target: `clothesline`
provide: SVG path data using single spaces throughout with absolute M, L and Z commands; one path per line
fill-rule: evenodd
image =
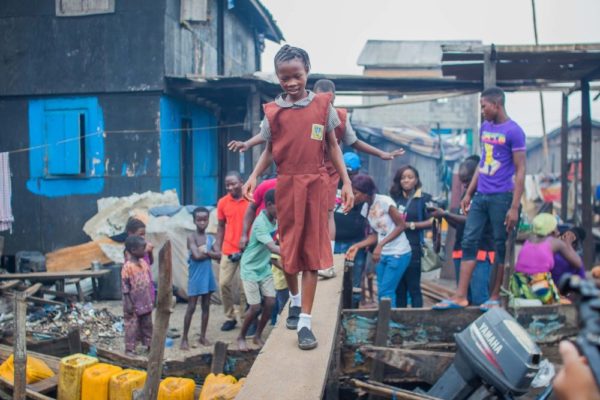
M 155 129 L 137 129 L 115 130 L 103 130 L 90 133 L 83 135 L 61 140 L 54 143 L 48 143 L 40 145 L 27 147 L 5 151 L 0 151 L 5 153 L 12 154 L 30 151 L 33 150 L 42 149 L 51 146 L 67 143 L 73 141 L 79 141 L 84 138 L 100 136 L 104 136 L 107 134 L 122 134 L 145 133 L 154 133 L 159 132 L 176 133 L 184 131 L 198 131 L 209 130 L 219 128 L 226 128 L 237 127 L 246 125 L 246 123 L 236 123 L 232 124 L 224 124 L 194 128 Z M 258 120 L 256 123 L 261 123 Z

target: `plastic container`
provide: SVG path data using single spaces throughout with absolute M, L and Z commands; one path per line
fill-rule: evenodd
M 111 264 L 101 267 L 106 270 L 106 269 L 110 270 L 110 273 L 103 276 L 98 279 L 98 295 L 100 300 L 122 300 L 121 283 L 121 274 L 122 264 Z
M 147 372 L 145 371 L 127 369 L 110 377 L 109 386 L 109 400 L 132 400 L 134 390 L 140 389 L 144 386 L 147 376 Z
M 109 381 L 112 376 L 121 372 L 123 368 L 105 363 L 98 363 L 88 368 L 83 372 L 82 381 L 81 398 L 87 400 L 108 400 L 109 388 Z
M 195 386 L 194 380 L 186 378 L 172 377 L 167 377 L 160 383 L 158 395 L 158 400 L 194 400 Z
M 61 359 L 59 369 L 58 392 L 57 400 L 80 400 L 81 398 L 82 375 L 86 369 L 98 363 L 99 359 L 82 354 L 74 354 Z
M 206 378 L 203 385 L 199 400 L 210 400 L 214 399 L 225 400 L 233 400 L 238 394 L 245 382 L 245 378 L 241 378 L 238 382 L 234 376 L 221 374 L 215 375 L 211 372 Z
M 26 365 L 26 383 L 31 384 L 42 380 L 54 376 L 55 374 L 44 361 L 31 356 L 27 356 Z M 0 377 L 1 377 L 12 383 L 14 382 L 14 357 L 12 353 L 0 366 Z

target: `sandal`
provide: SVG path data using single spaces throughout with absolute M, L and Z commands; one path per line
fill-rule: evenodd
M 487 300 L 479 306 L 480 311 L 485 312 L 493 308 L 501 307 L 500 306 L 500 302 L 497 300 Z
M 434 310 L 440 310 L 459 309 L 463 309 L 468 306 L 468 304 L 464 305 L 462 305 L 450 299 L 445 299 L 440 302 L 436 304 L 431 308 Z

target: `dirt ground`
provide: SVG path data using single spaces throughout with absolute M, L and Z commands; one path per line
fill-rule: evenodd
M 221 326 L 226 319 L 224 318 L 223 305 L 211 304 L 209 322 L 207 332 L 207 338 L 211 342 L 211 346 L 203 346 L 198 343 L 198 339 L 200 334 L 201 312 L 200 307 L 197 307 L 191 324 L 189 338 L 190 350 L 184 351 L 180 350 L 181 337 L 175 338 L 171 347 L 165 347 L 165 359 L 176 360 L 180 360 L 193 355 L 212 352 L 215 341 L 221 341 L 229 344 L 229 349 L 237 349 L 236 339 L 239 334 L 241 326 L 239 318 L 236 328 L 227 332 L 220 331 Z M 183 322 L 187 306 L 187 303 L 177 303 L 170 318 L 169 329 L 179 335 L 182 335 L 183 329 Z M 124 337 L 122 335 L 109 339 L 103 339 L 101 343 L 95 344 L 99 347 L 104 348 L 116 352 L 124 352 Z M 106 308 L 116 315 L 122 315 L 122 305 L 121 301 L 100 301 L 92 303 L 95 309 L 99 309 Z M 266 339 L 272 328 L 270 322 L 265 329 L 262 339 Z M 254 349 L 256 347 L 252 342 L 251 338 L 247 338 L 248 348 Z

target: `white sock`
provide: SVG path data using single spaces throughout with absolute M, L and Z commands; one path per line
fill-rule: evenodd
M 294 295 L 290 292 L 290 298 L 291 306 L 296 307 L 300 307 L 301 305 L 301 295 L 299 291 L 298 294 Z
M 331 244 L 332 253 L 334 253 L 335 245 L 335 240 L 333 240 L 332 239 Z
M 297 327 L 297 331 L 300 331 L 303 327 L 307 327 L 310 331 L 311 329 L 311 315 L 309 314 L 301 313 L 299 316 L 299 321 Z

